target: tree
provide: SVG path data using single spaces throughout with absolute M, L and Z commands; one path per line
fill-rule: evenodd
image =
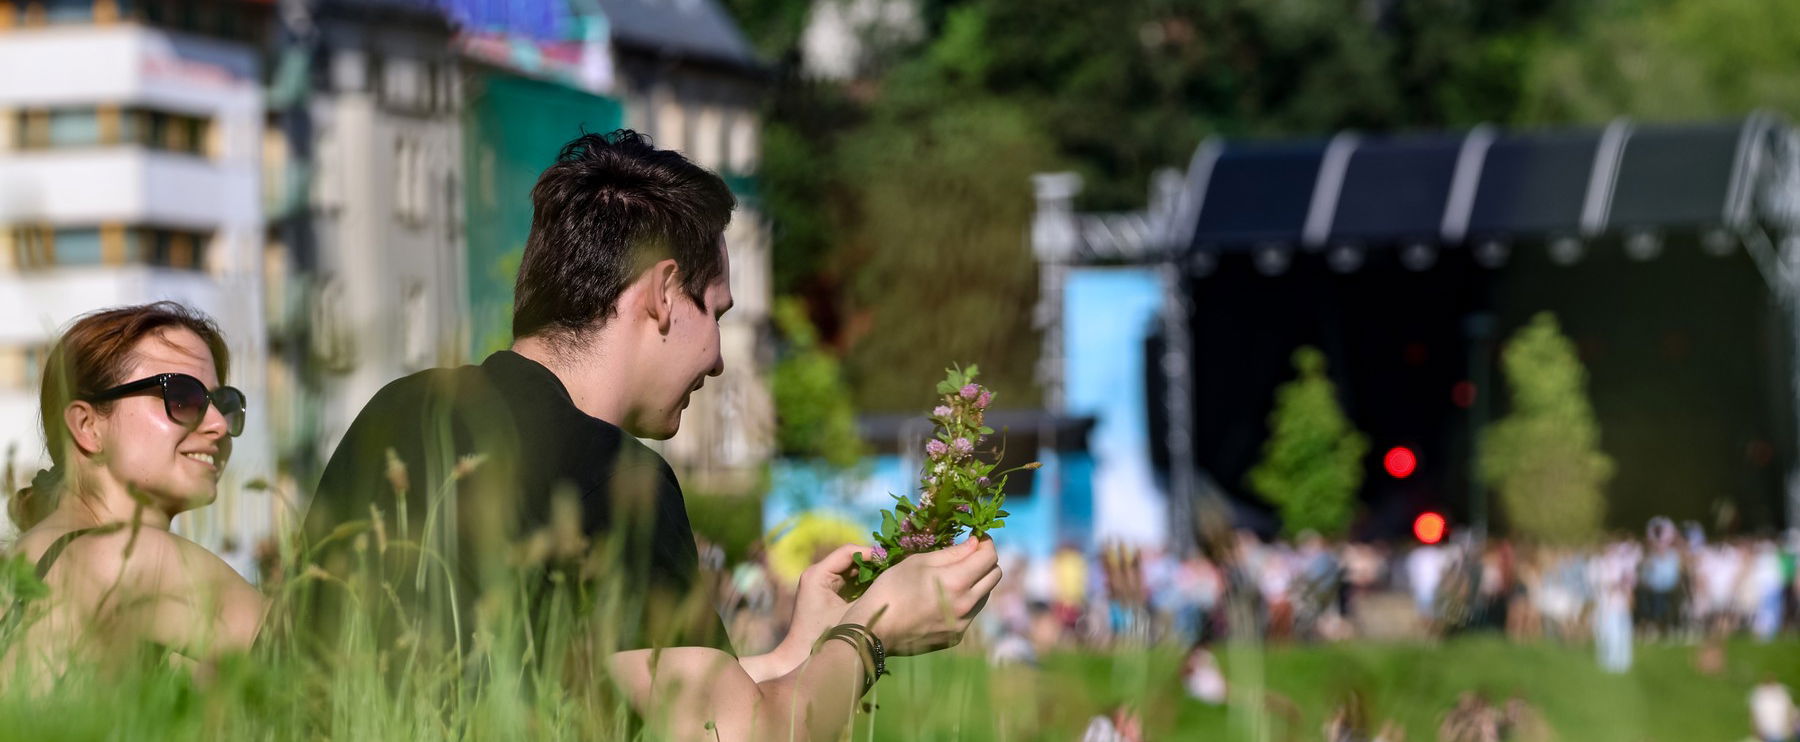
M 1502 368 L 1511 392 L 1511 412 L 1483 432 L 1478 470 L 1483 483 L 1497 489 L 1508 520 L 1515 531 L 1552 543 L 1579 543 L 1598 534 L 1605 512 L 1604 489 L 1613 472 L 1613 461 L 1599 449 L 1599 427 L 1586 393 L 1587 373 L 1569 339 L 1563 335 L 1553 314 L 1544 311 L 1513 335 L 1502 352 Z
M 1275 407 L 1270 416 L 1271 436 L 1263 445 L 1264 458 L 1249 474 L 1251 487 L 1277 507 L 1289 535 L 1310 529 L 1328 535 L 1341 534 L 1350 523 L 1355 496 L 1363 480 L 1363 459 L 1369 448 L 1367 437 L 1355 429 L 1338 404 L 1333 383 L 1326 377 L 1324 354 L 1309 345 L 1295 351 L 1292 362 L 1300 375 L 1277 389 Z
M 1491 0 L 1477 3 L 1416 0 L 915 0 L 924 35 L 916 44 L 885 46 L 865 78 L 843 83 L 810 79 L 799 68 L 798 46 L 813 0 L 726 0 L 775 69 L 758 184 L 772 226 L 776 293 L 804 295 L 815 309 L 823 344 L 839 349 L 861 410 L 910 410 L 927 400 L 931 382 L 947 359 L 970 360 L 988 369 L 1007 406 L 1030 405 L 1038 396 L 1031 370 L 1038 359 L 1038 333 L 1029 320 L 1038 276 L 1025 240 L 1033 208 L 1029 176 L 1036 171 L 1073 169 L 1085 176 L 1080 209 L 1142 209 L 1154 170 L 1184 164 L 1204 136 L 1312 136 L 1346 127 L 1371 131 L 1464 125 L 1502 118 L 1514 109 L 1537 40 L 1566 25 L 1583 0 Z
M 803 303 L 793 297 L 777 300 L 773 313 L 775 322 L 785 342 L 783 352 L 772 373 L 772 390 L 777 416 L 777 444 L 783 454 L 811 458 L 837 469 L 848 469 L 858 464 L 866 448 L 855 427 L 855 409 L 839 361 L 820 346 L 816 331 L 807 317 Z
M 1018 187 L 1049 162 L 1048 147 L 1027 111 L 998 101 L 941 104 L 938 110 L 917 112 L 916 117 L 895 112 L 845 143 L 844 166 L 848 172 L 863 174 L 855 206 L 858 218 L 843 231 L 846 238 L 838 257 L 846 283 L 846 303 L 862 324 L 845 359 L 863 409 L 912 410 L 931 400 L 933 385 L 949 361 L 977 364 L 990 371 L 986 382 L 1001 396 L 1000 407 L 1029 407 L 1039 400 L 1034 373 L 1039 354 L 1039 334 L 1031 319 L 1038 294 L 1039 272 L 1025 238 L 1033 209 L 1030 192 Z
M 1771 109 L 1790 116 L 1800 115 L 1800 4 L 1787 0 L 1639 0 L 1632 2 L 1601 4 L 1574 33 L 1543 45 L 1527 69 L 1514 119 L 1520 123 L 1599 123 L 1625 114 L 1647 120 L 1684 120 L 1742 115 L 1756 109 Z

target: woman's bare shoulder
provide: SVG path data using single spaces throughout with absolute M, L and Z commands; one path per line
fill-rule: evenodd
M 68 542 L 47 576 L 54 582 L 86 582 L 117 583 L 120 590 L 191 590 L 210 585 L 229 588 L 249 585 L 217 555 L 185 537 L 162 529 L 122 527 L 87 533 Z M 43 543 L 21 543 L 29 557 L 38 558 L 60 534 L 49 534 Z
M 195 576 L 217 585 L 252 588 L 246 578 L 215 552 L 178 534 L 168 534 L 176 543 L 181 559 L 192 569 Z

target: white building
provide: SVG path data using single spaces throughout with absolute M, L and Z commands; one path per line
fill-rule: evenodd
M 285 186 L 304 190 L 279 200 L 285 206 L 272 217 L 269 286 L 304 294 L 272 302 L 289 310 L 280 332 L 302 348 L 278 348 L 274 379 L 283 434 L 281 449 L 300 478 L 320 467 L 366 402 L 384 385 L 416 371 L 464 362 L 468 343 L 464 283 L 461 78 L 448 24 L 441 13 L 413 2 L 296 2 L 286 19 L 311 73 L 289 111 L 272 116 L 268 148 L 281 167 L 306 175 L 279 179 Z
M 802 33 L 800 47 L 803 72 L 809 77 L 842 82 L 868 78 L 885 57 L 919 41 L 924 35 L 923 23 L 915 0 L 814 0 Z
M 720 331 L 726 372 L 695 396 L 685 416 L 681 433 L 660 446 L 690 492 L 713 494 L 746 494 L 763 486 L 765 465 L 773 451 L 774 411 L 767 384 L 771 361 L 767 336 L 772 299 L 770 226 L 762 211 L 755 180 L 761 153 L 761 113 L 768 73 L 728 13 L 713 0 L 600 0 L 614 55 L 614 93 L 625 105 L 627 127 L 650 134 L 658 147 L 678 150 L 698 164 L 722 175 L 737 194 L 740 202 L 725 235 L 730 257 L 735 308 L 722 319 Z
M 263 112 L 257 50 L 249 43 L 224 37 L 235 29 L 255 28 L 262 10 L 242 3 L 241 15 L 205 17 L 210 27 L 178 30 L 146 20 L 162 17 L 159 3 L 132 4 L 128 13 L 112 0 L 85 2 L 0 2 L 0 150 L 0 445 L 13 447 L 26 475 L 47 460 L 39 428 L 37 367 L 58 330 L 84 311 L 174 298 L 218 319 L 233 354 L 229 382 L 248 394 L 250 417 L 224 477 L 219 503 L 178 520 L 176 528 L 215 546 L 226 532 L 244 535 L 266 530 L 272 516 L 270 497 L 245 484 L 268 477 L 272 460 L 264 378 L 265 336 L 261 294 L 263 225 L 258 183 Z

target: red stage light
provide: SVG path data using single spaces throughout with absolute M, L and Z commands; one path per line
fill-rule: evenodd
M 1413 525 L 1413 532 L 1416 538 L 1421 542 L 1428 545 L 1439 543 L 1444 537 L 1447 530 L 1447 523 L 1443 516 L 1434 512 L 1425 512 L 1417 517 Z
M 1413 451 L 1406 447 L 1400 446 L 1391 449 L 1384 455 L 1383 464 L 1388 474 L 1398 479 L 1403 479 L 1409 477 L 1417 470 L 1417 458 Z
M 1452 401 L 1458 407 L 1466 409 L 1471 407 L 1476 399 L 1477 389 L 1473 382 L 1465 380 L 1456 383 L 1452 390 Z

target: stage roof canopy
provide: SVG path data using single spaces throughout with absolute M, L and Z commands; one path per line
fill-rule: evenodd
M 1792 208 L 1770 210 L 1758 202 L 1770 189 L 1793 189 L 1794 131 L 1773 116 L 1759 114 L 1737 121 L 1666 126 L 1619 120 L 1601 129 L 1506 132 L 1488 126 L 1453 134 L 1374 136 L 1345 132 L 1324 140 L 1270 141 L 1213 140 L 1201 147 L 1159 226 L 1166 249 L 1212 253 L 1266 249 L 1382 248 L 1423 244 L 1452 247 L 1484 241 L 1554 240 L 1671 231 L 1738 234 L 1771 221 L 1792 220 Z

